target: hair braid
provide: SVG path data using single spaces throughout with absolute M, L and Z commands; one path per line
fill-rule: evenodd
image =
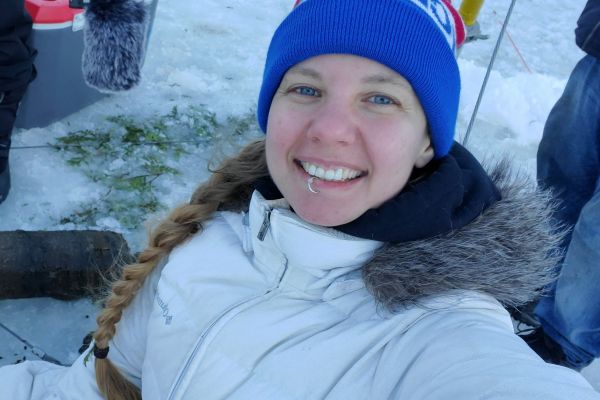
M 98 327 L 94 334 L 95 346 L 99 349 L 107 349 L 110 341 L 116 333 L 116 325 L 121 318 L 123 311 L 131 302 L 140 288 L 162 258 L 168 255 L 171 250 L 201 230 L 203 222 L 211 218 L 214 212 L 218 210 L 240 211 L 247 210 L 249 198 L 253 190 L 252 183 L 261 177 L 268 175 L 263 139 L 248 145 L 236 156 L 227 160 L 213 173 L 208 181 L 197 189 L 192 196 L 190 203 L 176 208 L 151 234 L 148 247 L 138 256 L 138 262 L 124 267 L 121 278 L 112 284 L 112 293 L 108 296 L 104 308 L 97 318 Z M 123 376 L 115 365 L 107 358 L 95 358 L 96 378 L 99 389 L 107 400 L 141 400 L 140 390 Z

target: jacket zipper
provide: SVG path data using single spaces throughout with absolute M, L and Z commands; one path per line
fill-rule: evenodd
M 282 271 L 277 278 L 276 284 L 261 294 L 241 301 L 230 306 L 212 320 L 202 333 L 197 341 L 191 354 L 187 359 L 183 367 L 177 377 L 175 383 L 169 393 L 168 400 L 174 400 L 176 399 L 175 395 L 178 391 L 187 372 L 190 366 L 203 344 L 209 332 L 216 326 L 218 322 L 231 313 L 245 305 L 251 306 L 257 304 L 262 300 L 266 300 L 265 297 L 274 292 L 279 286 L 287 270 L 287 260 L 285 260 Z M 264 240 L 265 237 L 270 225 L 270 218 L 271 210 L 266 211 L 262 225 L 258 235 L 259 240 Z
M 264 239 L 270 227 L 270 222 L 271 210 L 266 210 L 264 214 L 263 222 L 262 222 L 261 226 L 257 235 L 257 237 L 260 241 L 264 241 Z

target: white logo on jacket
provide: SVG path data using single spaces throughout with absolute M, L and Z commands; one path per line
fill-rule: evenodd
M 162 300 L 160 296 L 157 291 L 156 298 L 156 300 L 158 305 L 162 311 L 162 316 L 165 320 L 165 325 L 170 325 L 172 321 L 173 317 L 170 313 L 168 304 L 163 300 Z

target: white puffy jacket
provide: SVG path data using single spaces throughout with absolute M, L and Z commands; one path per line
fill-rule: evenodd
M 167 261 L 150 276 L 119 324 L 108 355 L 133 382 L 141 387 L 144 400 L 185 399 L 260 399 L 297 400 L 319 399 L 496 400 L 567 399 L 596 400 L 600 397 L 579 374 L 568 369 L 543 363 L 514 332 L 509 315 L 493 297 L 473 291 L 458 291 L 432 296 L 393 315 L 378 307 L 364 285 L 360 269 L 381 243 L 350 237 L 336 231 L 308 225 L 279 203 L 267 201 L 255 192 L 248 215 L 221 211 L 206 226 L 205 231 L 174 250 Z M 31 361 L 0 369 L 0 400 L 43 399 L 101 399 L 95 381 L 93 357 L 85 364 L 82 356 L 69 368 Z

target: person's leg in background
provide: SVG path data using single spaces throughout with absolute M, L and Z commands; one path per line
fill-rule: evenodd
M 566 236 L 563 245 L 566 252 L 558 279 L 546 295 L 541 298 L 535 309 L 535 313 L 541 325 L 541 331 L 533 344 L 524 338 L 543 358 L 579 370 L 600 355 L 600 303 L 598 295 L 600 291 L 600 128 L 600 63 L 595 57 L 587 56 L 576 65 L 562 96 L 550 113 L 538 152 L 538 182 L 541 187 L 551 189 L 557 197 L 559 206 L 554 216 L 557 226 L 575 226 L 572 232 Z
M 31 18 L 24 8 L 24 0 L 2 0 L 2 13 L 0 13 L 0 204 L 4 201 L 10 189 L 9 153 L 11 142 L 11 135 L 19 104 L 26 91 L 28 84 L 35 76 L 35 70 L 33 63 L 36 52 L 31 46 L 31 40 L 32 22 Z

